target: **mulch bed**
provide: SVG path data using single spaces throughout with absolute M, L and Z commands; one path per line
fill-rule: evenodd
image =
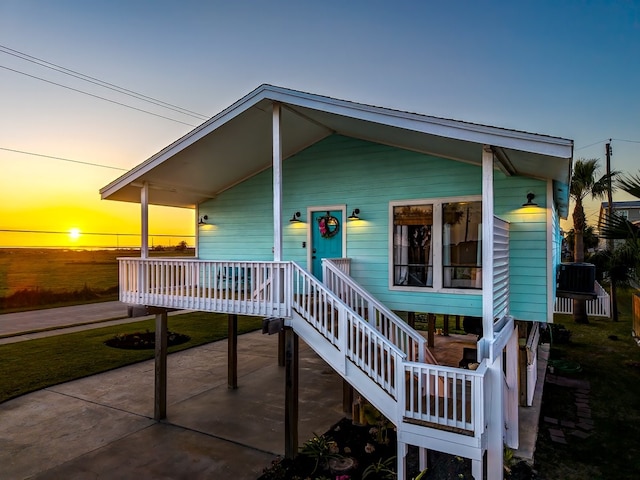
M 138 350 L 143 349 L 155 349 L 155 332 L 149 331 L 148 330 L 144 332 L 137 332 L 129 334 L 119 334 L 104 342 L 108 346 L 116 348 L 129 349 L 134 349 Z M 170 346 L 178 345 L 189 341 L 190 337 L 187 335 L 168 331 L 167 334 L 167 345 Z

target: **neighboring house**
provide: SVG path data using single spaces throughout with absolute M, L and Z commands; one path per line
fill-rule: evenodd
M 640 200 L 633 201 L 628 201 L 612 202 L 612 213 L 629 221 L 636 224 L 640 223 Z M 609 204 L 608 202 L 602 202 L 600 207 L 598 221 L 598 229 L 602 228 L 607 217 Z
M 398 479 L 405 478 L 405 456 L 409 444 L 471 458 L 474 478 L 480 478 L 485 465 L 489 479 L 502 478 L 503 444 L 518 446 L 518 331 L 531 331 L 536 322 L 552 322 L 561 242 L 559 219 L 567 216 L 573 145 L 571 140 L 387 109 L 272 86 L 263 85 L 101 190 L 102 198 L 142 204 L 142 258 L 120 260 L 120 299 L 128 304 L 284 318 L 283 348 L 291 355 L 298 335 L 360 393 L 398 427 Z M 417 311 L 481 319 L 475 370 L 438 365 L 423 337 L 402 320 Z M 197 259 L 148 258 L 148 208 L 150 204 L 192 208 L 197 229 Z M 287 431 L 287 455 L 297 451 L 295 432 Z M 295 393 L 286 404 L 288 419 L 295 418 Z M 295 420 L 286 429 L 296 430 Z

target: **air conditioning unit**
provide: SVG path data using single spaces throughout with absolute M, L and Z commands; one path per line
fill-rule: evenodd
M 589 300 L 597 297 L 595 290 L 595 265 L 587 263 L 563 263 L 559 265 L 557 275 L 557 283 L 556 296 L 577 299 L 582 299 Z

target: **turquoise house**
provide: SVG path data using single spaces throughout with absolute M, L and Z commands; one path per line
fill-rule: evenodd
M 501 478 L 503 445 L 518 446 L 518 377 L 527 373 L 518 371 L 518 335 L 533 335 L 539 322 L 552 322 L 561 242 L 559 219 L 567 216 L 573 147 L 572 140 L 382 108 L 267 85 L 263 85 L 101 190 L 102 199 L 141 203 L 143 242 L 140 259 L 122 259 L 120 266 L 121 301 L 158 310 L 176 308 L 261 316 L 282 321 L 282 348 L 293 345 L 295 337 L 304 340 L 356 390 L 394 423 L 398 431 L 398 478 L 405 478 L 404 458 L 409 444 L 471 458 L 476 479 L 486 470 L 489 478 Z M 197 226 L 196 259 L 149 259 L 146 209 L 150 204 L 192 208 Z M 414 313 L 445 315 L 474 320 L 478 336 L 474 341 L 475 370 L 439 363 L 436 347 L 411 327 Z M 294 454 L 298 446 L 287 443 L 287 454 Z

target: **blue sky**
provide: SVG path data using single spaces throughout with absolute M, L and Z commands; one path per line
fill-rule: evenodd
M 387 1 L 142 1 L 0 0 L 0 45 L 211 117 L 262 83 L 266 83 L 386 107 L 574 139 L 577 157 L 599 157 L 604 168 L 604 142 L 613 138 L 613 168 L 636 173 L 640 168 L 640 1 L 609 1 Z M 201 121 L 126 97 L 0 52 L 0 147 L 130 169 L 191 129 Z M 2 223 L 13 228 L 77 228 L 103 231 L 115 222 L 127 232 L 139 228 L 139 207 L 100 201 L 97 190 L 123 172 L 117 170 L 87 166 L 0 150 Z M 170 117 L 172 121 L 116 105 L 11 71 L 7 67 Z M 191 212 L 159 213 L 155 217 L 171 216 L 174 231 L 193 231 Z M 167 230 L 166 223 L 156 225 L 156 231 Z

